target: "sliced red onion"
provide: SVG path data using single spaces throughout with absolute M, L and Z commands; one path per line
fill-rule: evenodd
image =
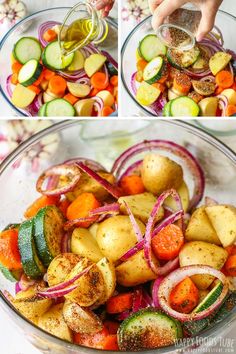
M 217 201 L 210 197 L 206 196 L 205 199 L 205 205 L 208 206 L 215 206 L 219 204 Z
M 99 183 L 99 184 L 103 186 L 104 189 L 108 191 L 108 193 L 112 195 L 114 198 L 118 199 L 122 194 L 122 193 L 119 187 L 115 185 L 113 185 L 99 175 L 94 171 L 84 164 L 80 162 L 76 164 L 78 165 L 78 167 L 89 176 Z
M 222 33 L 220 29 L 215 25 L 214 24 L 214 29 L 218 32 L 219 38 L 219 40 L 217 41 L 219 41 L 221 46 L 225 45 L 224 44 L 223 34 Z
M 218 106 L 219 104 L 219 106 L 222 111 L 222 116 L 225 117 L 226 115 L 226 109 L 228 105 L 228 100 L 226 96 L 222 95 L 218 95 L 216 96 L 219 100 Z
M 48 291 L 40 291 L 38 292 L 38 296 L 42 297 L 51 298 L 56 298 L 64 296 L 76 289 L 79 286 L 77 285 L 72 285 L 72 286 L 59 290 L 47 292 Z
M 36 184 L 36 188 L 39 193 L 50 196 L 55 195 L 60 195 L 66 193 L 70 191 L 75 187 L 79 180 L 81 175 L 79 168 L 75 165 L 61 164 L 62 165 L 58 165 L 51 167 L 44 172 L 38 179 Z M 67 177 L 68 181 L 68 182 L 65 186 L 59 187 L 57 186 L 53 189 L 43 189 L 43 185 L 45 181 L 49 178 L 55 176 L 63 176 Z
M 81 70 L 77 71 L 70 72 L 64 71 L 57 71 L 58 74 L 67 80 L 72 81 L 78 81 L 80 79 L 88 78 L 88 77 L 84 70 Z
M 131 315 L 131 312 L 129 311 L 125 311 L 121 313 L 116 316 L 116 319 L 119 321 L 123 321 Z
M 101 114 L 101 112 L 104 106 L 104 102 L 100 97 L 96 96 L 92 97 L 92 98 L 94 101 L 94 107 L 95 107 L 97 111 L 97 115 L 100 116 Z
M 153 301 L 149 294 L 148 295 L 147 291 L 143 290 L 143 305 L 144 309 L 146 307 L 153 306 Z
M 227 49 L 226 52 L 230 54 L 232 57 L 232 59 L 236 61 L 236 55 L 235 51 L 233 51 L 229 49 Z
M 118 157 L 114 163 L 112 168 L 112 172 L 119 180 L 122 170 L 127 162 L 136 155 L 137 155 L 143 152 L 155 150 L 162 150 L 167 151 L 177 156 L 182 158 L 187 165 L 191 173 L 194 180 L 194 188 L 193 195 L 189 203 L 189 210 L 191 211 L 199 202 L 202 198 L 204 193 L 205 182 L 204 175 L 203 171 L 201 167 L 194 156 L 187 150 L 183 147 L 173 142 L 164 140 L 147 140 L 143 142 L 135 145 L 126 150 Z
M 85 217 L 72 220 L 68 221 L 64 224 L 64 230 L 67 231 L 71 229 L 72 227 L 76 226 L 81 223 L 83 223 L 92 222 L 90 223 L 97 221 L 97 216 L 87 216 L 89 217 Z
M 153 104 L 149 106 L 152 110 L 157 116 L 162 116 L 163 114 L 163 109 L 165 105 L 167 102 L 167 97 L 165 93 L 161 95 L 160 95 L 156 102 L 153 103 Z
M 61 25 L 61 23 L 54 21 L 48 21 L 46 22 L 41 24 L 38 29 L 38 38 L 42 46 L 45 47 L 49 44 L 48 43 L 45 39 L 44 41 L 44 34 L 47 30 L 51 29 L 55 26 L 57 25 Z
M 111 204 L 107 204 L 103 206 L 90 211 L 89 215 L 92 216 L 102 215 L 107 214 L 115 214 L 119 213 L 120 207 L 121 206 L 117 203 L 113 203 Z
M 118 70 L 118 64 L 116 60 L 106 51 L 102 50 L 101 52 L 107 59 L 115 68 L 116 69 Z
M 164 228 L 180 219 L 181 218 L 183 217 L 183 211 L 181 210 L 182 211 L 178 211 L 173 214 L 172 214 L 160 223 L 154 230 L 152 237 L 153 237 L 158 233 Z M 119 260 L 121 261 L 125 261 L 127 260 L 134 255 L 139 251 L 143 249 L 144 245 L 144 239 L 138 243 L 124 254 Z M 159 268 L 159 271 L 161 271 L 160 268 L 166 267 L 164 266 Z
M 132 90 L 134 95 L 136 96 L 137 92 L 136 81 L 136 76 L 137 72 L 134 72 L 131 77 L 131 81 L 130 82 L 131 88 Z
M 137 288 L 139 289 L 134 290 L 133 297 L 133 301 L 132 312 L 134 313 L 138 311 L 142 308 L 143 299 L 143 295 L 142 288 Z
M 76 81 L 76 83 L 80 84 L 84 84 L 90 86 L 91 84 L 91 82 L 89 78 L 87 77 L 83 77 L 85 78 L 81 78 Z
M 209 76 L 206 76 L 200 79 L 200 81 L 205 82 L 210 82 L 215 83 L 215 77 L 211 75 L 207 75 Z
M 9 97 L 11 98 L 13 93 L 11 81 L 12 75 L 9 75 L 6 80 L 6 90 Z
M 160 306 L 158 298 L 158 291 L 161 283 L 164 278 L 161 276 L 160 276 L 154 281 L 152 289 L 152 298 L 154 307 L 159 308 L 160 308 Z
M 221 305 L 228 293 L 229 287 L 227 279 L 225 275 L 220 271 L 213 268 L 209 266 L 203 265 L 193 265 L 180 268 L 174 271 L 164 278 L 159 287 L 158 293 L 158 297 L 159 303 L 163 311 L 172 317 L 177 319 L 183 322 L 188 321 L 194 321 L 202 319 L 207 317 L 210 315 Z M 214 277 L 218 279 L 222 282 L 223 286 L 222 292 L 213 304 L 206 309 L 202 311 L 197 313 L 193 311 L 192 313 L 188 314 L 179 313 L 171 308 L 169 302 L 170 293 L 174 287 L 187 277 L 190 277 L 194 275 L 206 275 L 206 274 Z
M 29 287 L 34 285 L 36 281 L 28 278 L 24 273 L 21 276 L 19 283 L 19 286 L 21 290 L 26 291 Z
M 73 158 L 65 161 L 64 164 L 73 164 L 82 162 L 85 165 L 89 167 L 93 170 L 97 172 L 98 171 L 102 171 L 107 172 L 107 171 L 104 166 L 101 165 L 101 164 L 94 160 L 80 157 L 76 157 L 78 158 Z
M 135 218 L 129 206 L 125 200 L 123 202 L 127 211 L 131 223 L 135 234 L 137 238 L 137 241 L 142 241 L 143 239 L 143 235 Z
M 70 250 L 69 246 L 71 234 L 68 232 L 66 232 L 63 236 L 61 242 L 61 253 L 66 253 L 70 252 Z
M 15 294 L 20 293 L 18 292 L 22 291 L 22 289 L 19 282 L 16 282 L 15 285 Z

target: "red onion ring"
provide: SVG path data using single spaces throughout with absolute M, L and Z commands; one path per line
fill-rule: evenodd
M 117 71 L 118 69 L 118 64 L 114 58 L 106 51 L 102 50 L 101 53 L 107 58 L 107 62 L 108 61 L 114 66 Z
M 95 171 L 98 172 L 98 171 L 102 171 L 107 172 L 107 171 L 104 166 L 101 165 L 101 164 L 94 160 L 80 157 L 76 157 L 78 158 L 73 158 L 65 161 L 64 164 L 74 164 L 82 162 L 85 165 L 89 167 Z
M 218 106 L 219 104 L 219 106 L 222 111 L 222 116 L 225 117 L 226 115 L 226 109 L 228 105 L 228 100 L 226 96 L 222 95 L 218 95 L 216 96 L 219 100 Z
M 89 176 L 99 183 L 101 185 L 102 185 L 105 190 L 115 198 L 118 199 L 122 194 L 122 193 L 119 187 L 115 185 L 113 185 L 99 175 L 94 171 L 84 164 L 80 162 L 76 164 L 79 168 Z
M 80 218 L 72 220 L 67 221 L 64 225 L 64 230 L 66 231 L 70 230 L 73 226 L 75 226 L 80 223 L 93 222 L 95 222 L 97 220 L 97 216 L 88 216 L 86 217 Z
M 70 248 L 69 246 L 70 240 L 70 236 L 71 236 L 69 232 L 66 232 L 62 238 L 61 243 L 61 253 L 66 253 L 70 252 Z
M 176 205 L 179 210 L 179 211 L 183 210 L 182 203 L 178 193 L 173 189 L 171 189 L 167 191 L 162 193 L 158 198 L 154 206 L 149 218 L 146 226 L 146 230 L 144 238 L 144 255 L 148 265 L 152 270 L 155 274 L 159 274 L 160 269 L 159 268 L 161 267 L 156 266 L 152 259 L 152 254 L 151 243 L 153 232 L 154 226 L 156 221 L 156 217 L 159 211 L 165 200 L 166 199 L 170 196 L 172 196 L 176 203 Z M 182 230 L 183 228 L 183 221 L 181 217 L 182 223 Z
M 13 93 L 11 85 L 11 81 L 12 75 L 9 75 L 6 80 L 6 89 L 7 93 L 10 98 L 12 97 Z
M 125 200 L 123 202 L 127 211 L 131 223 L 138 242 L 143 240 L 143 235 L 134 216 L 129 206 Z
M 206 82 L 209 82 L 215 83 L 215 77 L 211 75 L 207 75 L 209 76 L 206 76 L 200 79 L 200 81 L 204 82 L 208 81 Z
M 201 167 L 194 156 L 187 150 L 183 147 L 173 142 L 164 140 L 147 140 L 143 142 L 135 145 L 124 151 L 116 160 L 113 165 L 111 172 L 119 179 L 122 170 L 127 162 L 136 155 L 142 152 L 151 151 L 157 149 L 159 149 L 170 152 L 175 155 L 182 158 L 186 162 L 188 167 L 192 174 L 194 181 L 194 192 L 189 204 L 189 210 L 191 210 L 199 203 L 203 196 L 204 192 L 205 182 L 204 175 L 203 171 Z
M 42 46 L 45 47 L 49 44 L 48 43 L 45 39 L 44 41 L 44 34 L 47 30 L 51 29 L 56 25 L 61 25 L 61 23 L 54 21 L 48 21 L 46 22 L 41 24 L 38 29 L 38 38 Z
M 138 311 L 142 308 L 143 296 L 142 288 L 137 288 L 139 289 L 134 290 L 133 296 L 133 300 L 132 313 L 134 313 Z
M 19 282 L 16 282 L 15 285 L 15 294 L 20 293 L 18 292 L 22 291 L 22 289 Z
M 158 296 L 158 291 L 161 283 L 164 278 L 161 276 L 159 276 L 154 282 L 152 288 L 152 298 L 154 307 L 159 308 L 160 308 L 160 306 Z
M 39 291 L 38 294 L 39 297 L 52 298 L 56 298 L 64 296 L 76 289 L 79 286 L 77 285 L 72 285 L 72 286 L 58 290 L 49 292 L 45 291 Z
M 228 293 L 229 287 L 227 279 L 225 275 L 220 271 L 208 266 L 204 265 L 193 265 L 180 268 L 174 271 L 164 278 L 159 287 L 158 293 L 158 297 L 159 303 L 163 311 L 172 317 L 177 319 L 183 322 L 188 321 L 194 321 L 202 319 L 207 317 L 221 305 Z M 172 290 L 177 284 L 187 277 L 190 277 L 194 275 L 203 275 L 208 274 L 218 279 L 222 282 L 223 286 L 222 291 L 220 295 L 212 305 L 206 309 L 198 313 L 194 312 L 187 314 L 180 313 L 172 309 L 169 304 L 169 297 Z
M 109 214 L 119 214 L 120 206 L 118 203 L 113 203 L 111 204 L 107 204 L 103 206 L 90 211 L 89 215 L 92 216 L 102 215 Z
M 75 165 L 62 164 L 60 165 L 56 165 L 46 170 L 38 179 L 36 184 L 36 188 L 39 193 L 50 196 L 55 195 L 60 195 L 66 193 L 70 191 L 75 187 L 79 180 L 81 175 L 79 168 Z M 54 189 L 43 189 L 42 187 L 44 182 L 48 177 L 52 177 L 53 176 L 66 176 L 69 180 L 69 181 L 65 186 L 59 187 L 56 186 Z
M 90 79 L 87 77 L 83 77 L 85 78 L 81 78 L 76 81 L 76 83 L 81 84 L 85 84 L 89 86 L 91 85 Z
M 101 114 L 101 112 L 104 106 L 104 102 L 100 97 L 96 96 L 92 97 L 92 98 L 94 101 L 94 107 L 95 107 L 97 111 L 97 115 L 100 116 Z
M 134 72 L 131 77 L 131 81 L 130 82 L 131 88 L 132 90 L 134 95 L 136 96 L 137 92 L 136 81 L 136 76 L 137 72 Z

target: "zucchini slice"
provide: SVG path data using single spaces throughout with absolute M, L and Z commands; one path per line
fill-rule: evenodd
M 170 113 L 172 117 L 196 117 L 199 115 L 200 109 L 198 105 L 194 100 L 189 97 L 185 96 L 181 96 L 183 97 L 179 97 L 171 101 L 170 109 Z
M 161 55 L 165 56 L 167 51 L 167 48 L 160 40 L 155 34 L 150 34 L 146 36 L 145 36 L 139 44 L 139 46 L 138 51 L 141 56 L 144 59 L 149 62 L 150 61 L 156 57 Z
M 166 103 L 163 110 L 163 116 L 166 117 L 170 117 L 171 115 L 171 111 L 170 109 L 171 105 L 171 101 L 170 101 Z
M 43 265 L 38 257 L 34 239 L 34 225 L 33 220 L 27 220 L 21 224 L 19 229 L 18 240 L 18 244 L 21 257 L 22 266 L 26 275 L 33 279 L 36 279 L 42 277 L 45 271 Z
M 13 50 L 13 54 L 17 61 L 19 61 L 22 65 L 26 64 L 29 60 L 34 59 L 38 61 L 40 60 L 42 52 L 41 46 L 39 42 L 36 38 L 30 37 L 23 37 L 16 43 Z
M 162 74 L 163 66 L 164 66 L 164 62 L 163 58 L 159 56 L 153 59 L 148 63 L 144 69 L 143 74 L 143 78 L 147 83 L 152 84 L 159 80 L 161 78 Z
M 40 209 L 34 219 L 34 238 L 39 256 L 44 266 L 48 267 L 50 263 L 57 255 L 61 253 L 61 241 L 64 234 L 64 230 L 63 228 L 64 222 L 64 218 L 60 210 L 55 206 L 47 206 L 47 207 Z
M 44 111 L 42 112 L 45 113 L 46 118 L 47 117 L 71 117 L 75 116 L 75 109 L 69 102 L 64 99 L 60 98 L 56 99 L 55 99 L 47 103 Z
M 182 51 L 175 49 L 170 49 L 169 47 L 167 54 L 167 58 L 171 65 L 179 69 L 184 68 L 186 68 L 194 64 L 198 59 L 200 55 L 200 51 L 198 47 L 196 46 L 190 50 L 186 51 Z
M 219 322 L 225 319 L 230 313 L 234 308 L 236 305 L 236 291 L 230 291 L 229 294 L 228 298 L 226 299 L 224 303 L 216 313 L 214 317 L 210 319 L 210 325 L 208 328 L 213 326 Z
M 125 351 L 136 351 L 146 349 L 162 347 L 174 344 L 177 339 L 182 338 L 182 329 L 179 321 L 173 319 L 168 316 L 160 311 L 150 307 L 139 311 L 135 313 L 123 321 L 118 331 L 118 343 L 120 350 Z
M 161 93 L 161 91 L 155 87 L 145 82 L 142 82 L 137 91 L 136 98 L 139 103 L 143 105 L 148 106 L 152 104 L 157 100 Z
M 193 313 L 198 313 L 206 309 L 212 305 L 217 299 L 220 295 L 222 291 L 223 287 L 223 285 L 220 281 L 208 294 L 198 306 L 194 309 Z M 204 318 L 204 319 L 196 321 L 186 322 L 184 323 L 184 327 L 187 332 L 192 335 L 196 335 L 197 334 L 205 328 L 206 328 L 209 323 L 209 318 Z
M 42 72 L 43 68 L 41 64 L 36 60 L 35 59 L 31 59 L 25 64 L 24 65 L 21 69 L 18 76 L 18 80 L 21 85 L 26 86 L 26 87 L 31 85 L 36 81 L 37 81 L 39 77 Z
M 107 60 L 105 64 L 108 70 L 109 75 L 111 76 L 118 75 L 118 71 L 117 70 L 113 65 L 114 64 L 112 64 L 108 61 Z
M 68 55 L 62 58 L 60 45 L 59 45 L 58 41 L 54 41 L 54 42 L 49 43 L 44 50 L 44 51 L 42 55 L 43 64 L 50 69 L 55 70 L 61 70 L 65 69 L 72 64 L 74 57 L 74 53 Z

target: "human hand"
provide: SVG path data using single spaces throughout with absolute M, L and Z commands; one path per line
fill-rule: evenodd
M 114 4 L 115 0 L 94 0 L 96 1 L 91 1 L 93 2 L 95 7 L 97 10 L 101 10 L 102 14 L 103 17 L 107 17 L 112 8 Z
M 214 25 L 216 15 L 219 8 L 223 0 L 164 0 L 148 0 L 150 9 L 153 15 L 152 21 L 152 25 L 155 30 L 163 23 L 165 18 L 170 15 L 176 10 L 185 4 L 190 2 L 196 6 L 200 10 L 202 14 L 202 18 L 200 23 L 196 37 L 197 41 L 201 41 L 206 34 L 211 31 Z

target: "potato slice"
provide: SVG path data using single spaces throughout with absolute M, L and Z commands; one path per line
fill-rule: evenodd
M 100 70 L 105 63 L 106 62 L 106 58 L 104 55 L 100 54 L 92 54 L 86 59 L 84 65 L 84 69 L 87 75 L 90 77 Z
M 97 265 L 103 276 L 104 280 L 104 290 L 101 297 L 100 296 L 99 300 L 93 305 L 97 307 L 106 302 L 113 294 L 115 290 L 116 286 L 116 277 L 115 268 L 112 262 L 105 258 L 102 258 L 97 264 Z
M 92 305 L 99 299 L 102 294 L 104 290 L 104 280 L 102 275 L 99 269 L 96 264 L 95 264 L 86 257 L 81 257 L 81 261 L 74 267 L 66 279 L 71 279 L 81 272 L 87 267 L 92 266 L 90 270 L 86 274 L 81 277 L 74 283 L 78 285 L 76 289 L 65 295 L 65 298 L 80 305 L 80 306 L 87 307 Z
M 11 100 L 14 105 L 19 108 L 25 108 L 27 107 L 32 103 L 36 96 L 36 94 L 35 92 L 20 84 L 17 84 L 17 85 L 13 91 L 12 97 Z
M 203 241 L 211 243 L 218 245 L 221 245 L 221 242 L 207 215 L 205 211 L 205 206 L 196 209 L 191 216 L 190 220 L 187 227 L 185 235 L 185 239 L 188 241 Z
M 174 161 L 164 156 L 154 153 L 150 153 L 145 156 L 143 160 L 143 164 L 141 174 L 144 185 L 147 191 L 155 195 L 159 195 L 164 191 L 171 188 L 178 189 L 182 185 L 183 181 L 183 171 L 181 166 Z
M 63 307 L 63 313 L 64 319 L 69 328 L 74 332 L 84 333 L 88 333 L 90 334 L 98 332 L 102 330 L 103 326 L 103 324 L 100 318 L 90 310 L 89 309 L 81 308 L 79 305 L 68 300 L 66 300 Z
M 76 111 L 77 116 L 90 117 L 91 117 L 93 109 L 94 101 L 93 99 L 81 99 L 83 100 L 79 100 L 74 106 L 74 107 Z
M 214 76 L 219 72 L 225 68 L 229 63 L 232 58 L 232 57 L 229 53 L 221 52 L 217 52 L 210 58 L 209 65 L 211 71 Z
M 193 241 L 185 244 L 182 248 L 179 255 L 180 267 L 191 265 L 207 265 L 212 267 L 218 270 L 222 268 L 228 256 L 228 252 L 221 247 L 215 245 L 207 242 L 199 241 Z M 215 277 L 205 274 L 207 275 L 196 275 L 191 277 L 194 282 L 199 289 L 204 290 L 208 288 L 213 281 Z
M 156 279 L 156 274 L 152 271 L 148 265 L 144 255 L 144 250 L 142 250 L 131 257 L 120 265 L 116 267 L 116 275 L 118 284 L 127 287 L 135 286 Z M 153 256 L 153 260 L 158 266 L 158 260 Z
M 67 86 L 70 93 L 76 97 L 81 98 L 83 98 L 89 95 L 90 91 L 90 86 L 85 84 L 81 84 L 73 82 L 67 82 Z
M 73 71 L 71 72 L 75 71 L 80 70 L 84 68 L 84 65 L 85 59 L 81 51 L 80 50 L 76 50 L 78 51 L 75 51 L 73 60 L 69 67 L 66 69 L 69 71 Z
M 128 215 L 124 202 L 126 202 L 130 208 L 135 217 L 139 219 L 143 222 L 146 223 L 156 202 L 157 198 L 152 194 L 147 192 L 145 193 L 122 197 L 121 196 L 118 200 L 119 205 L 120 203 L 120 211 L 124 214 Z M 164 209 L 161 207 L 157 216 L 157 217 L 156 221 L 160 221 L 163 218 L 164 214 Z
M 96 95 L 99 97 L 103 100 L 105 106 L 110 106 L 111 108 L 115 102 L 114 96 L 108 91 L 107 90 L 103 90 L 101 91 Z
M 55 257 L 51 262 L 47 270 L 47 274 L 48 282 L 49 286 L 53 286 L 58 284 L 64 282 L 66 278 L 71 271 L 75 266 L 77 263 L 81 261 L 81 257 L 79 255 L 72 253 L 64 253 Z
M 100 260 L 104 257 L 100 250 L 96 241 L 92 235 L 89 231 L 89 230 L 82 228 L 76 228 L 73 232 L 71 238 L 71 251 L 76 254 L 83 256 L 84 256 L 90 259 L 94 262 L 98 262 Z
M 218 105 L 218 98 L 216 97 L 208 97 L 203 99 L 199 102 L 199 106 L 201 110 L 201 115 L 204 116 L 216 116 L 217 109 Z
M 44 330 L 62 339 L 72 342 L 73 339 L 72 332 L 65 322 L 63 315 L 63 303 L 60 303 L 50 308 L 50 310 L 40 317 L 38 322 L 38 326 Z
M 183 182 L 179 188 L 178 187 L 177 191 L 181 199 L 182 205 L 185 212 L 188 210 L 189 202 L 189 191 L 187 186 L 185 182 L 183 180 Z M 173 198 L 171 196 L 167 198 L 164 203 L 164 206 L 166 206 L 174 210 L 177 210 L 176 204 Z
M 99 224 L 97 223 L 93 223 L 89 228 L 89 230 L 95 240 L 96 240 L 97 232 L 97 231 Z
M 232 245 L 236 240 L 236 209 L 234 206 L 228 205 L 217 205 L 213 206 L 210 206 L 205 209 L 206 212 L 224 248 L 225 247 Z
M 223 95 L 228 99 L 228 103 L 231 105 L 236 105 L 236 91 L 233 89 L 229 89 L 231 88 L 227 89 L 226 89 L 222 91 L 221 95 Z
M 100 249 L 104 256 L 113 262 L 115 262 L 127 251 L 137 243 L 137 238 L 134 232 L 132 225 L 128 216 L 119 215 L 111 217 L 100 223 L 97 232 L 97 241 Z M 137 222 L 143 234 L 144 234 L 145 230 L 145 225 L 138 219 Z

